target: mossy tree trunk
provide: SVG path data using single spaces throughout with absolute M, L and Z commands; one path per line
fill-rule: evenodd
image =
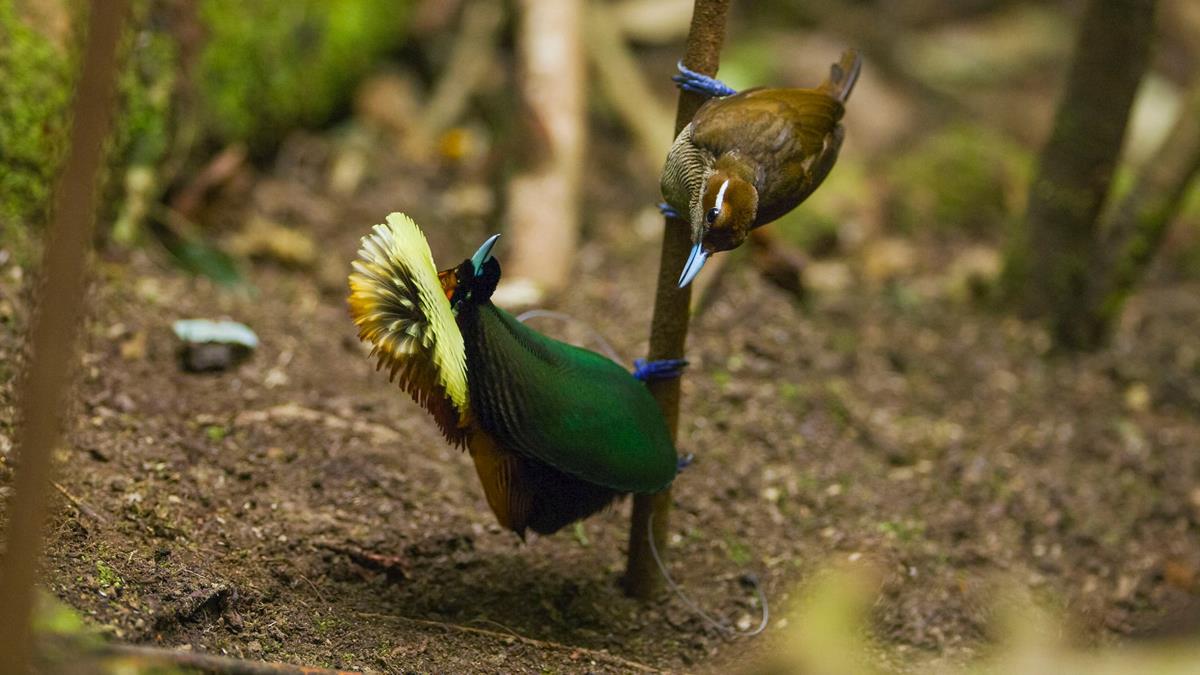
M 1025 225 L 1010 249 L 1005 271 L 1010 291 L 1026 314 L 1049 320 L 1057 345 L 1070 349 L 1092 348 L 1103 339 L 1102 325 L 1090 304 L 1082 300 L 1099 272 L 1091 268 L 1101 233 L 1098 221 L 1120 153 L 1132 103 L 1150 57 L 1156 0 L 1090 0 L 1084 14 L 1075 53 L 1049 139 L 1043 149 L 1031 188 Z

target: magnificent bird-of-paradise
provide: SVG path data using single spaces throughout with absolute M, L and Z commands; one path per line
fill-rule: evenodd
M 845 135 L 840 120 L 861 68 L 861 57 L 850 49 L 831 68 L 830 76 L 816 88 L 755 88 L 736 93 L 718 81 L 682 68 L 676 79 L 682 88 L 712 96 L 678 135 L 668 155 L 661 177 L 661 191 L 670 212 L 688 221 L 691 228 L 693 247 L 679 281 L 680 288 L 693 280 L 711 254 L 735 248 L 745 240 L 750 230 L 778 219 L 801 203 L 819 187 L 834 166 Z
M 540 534 L 550 534 L 609 505 L 620 493 L 654 493 L 670 485 L 677 472 L 677 453 L 659 408 L 642 380 L 602 355 L 541 335 L 490 301 L 501 276 L 500 263 L 490 254 L 499 234 L 488 239 L 470 259 L 438 273 L 425 237 L 413 220 L 404 214 L 392 213 L 365 238 L 349 279 L 349 305 L 360 339 L 370 343 L 379 366 L 433 416 L 449 442 L 468 448 L 489 504 L 500 524 L 523 537 L 528 528 Z M 641 376 L 671 375 L 682 363 L 666 363 L 638 369 Z

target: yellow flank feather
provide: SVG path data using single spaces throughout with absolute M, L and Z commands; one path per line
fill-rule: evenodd
M 349 305 L 360 339 L 371 343 L 380 369 L 387 368 L 392 378 L 419 403 L 428 409 L 449 440 L 463 444 L 469 419 L 465 348 L 449 302 L 441 286 L 427 241 L 415 222 L 403 213 L 391 213 L 384 224 L 374 226 L 372 233 L 364 238 L 349 279 L 350 290 Z

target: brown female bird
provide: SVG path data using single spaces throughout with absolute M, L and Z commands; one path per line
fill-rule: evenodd
M 682 68 L 681 87 L 720 97 L 709 100 L 697 112 L 692 122 L 681 131 L 668 154 L 661 181 L 662 194 L 671 211 L 685 216 L 691 226 L 693 247 L 678 284 L 682 288 L 692 281 L 712 253 L 736 248 L 744 241 L 750 230 L 776 220 L 803 201 L 820 185 L 835 164 L 845 133 L 840 121 L 847 100 L 861 71 L 861 58 L 855 50 L 848 50 L 831 69 L 829 78 L 813 89 L 756 88 L 736 93 L 714 80 Z

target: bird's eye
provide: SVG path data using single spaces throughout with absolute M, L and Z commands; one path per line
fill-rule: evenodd
M 708 224 L 713 224 L 720 214 L 720 209 L 715 207 L 708 210 L 706 214 L 706 220 Z

